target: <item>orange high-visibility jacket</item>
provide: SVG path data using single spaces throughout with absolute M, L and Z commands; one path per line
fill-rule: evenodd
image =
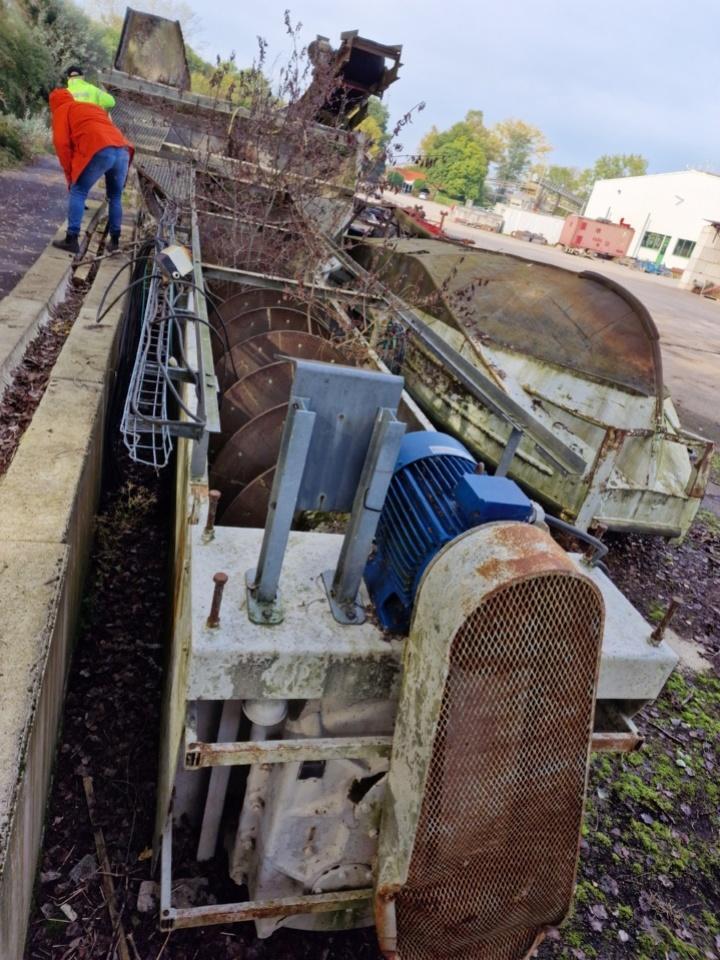
M 77 102 L 66 88 L 52 90 L 49 97 L 49 103 L 52 116 L 53 141 L 58 158 L 63 169 L 69 186 L 76 182 L 87 165 L 96 153 L 108 146 L 125 147 L 129 149 L 131 160 L 134 151 L 132 146 L 125 138 L 119 129 L 113 124 L 105 110 L 93 104 Z

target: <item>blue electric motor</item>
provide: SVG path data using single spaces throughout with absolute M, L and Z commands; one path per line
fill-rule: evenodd
M 511 479 L 475 473 L 478 464 L 464 446 L 451 436 L 435 432 L 424 431 L 406 434 L 401 444 L 400 451 L 376 533 L 376 549 L 365 570 L 365 579 L 381 625 L 392 632 L 408 633 L 415 596 L 421 577 L 429 563 L 445 544 L 471 528 L 490 521 L 531 521 L 535 512 L 532 503 Z

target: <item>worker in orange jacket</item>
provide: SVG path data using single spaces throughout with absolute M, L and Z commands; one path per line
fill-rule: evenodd
M 76 101 L 67 89 L 56 89 L 51 92 L 49 102 L 52 118 L 53 141 L 58 158 L 65 174 L 69 189 L 68 224 L 66 238 L 61 241 L 54 241 L 54 246 L 74 254 L 79 253 L 79 235 L 86 198 L 93 185 L 104 175 L 109 209 L 109 252 L 118 249 L 122 217 L 122 192 L 126 181 L 128 169 L 134 149 L 100 106 Z

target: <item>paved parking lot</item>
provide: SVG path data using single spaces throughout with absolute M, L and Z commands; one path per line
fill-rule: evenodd
M 588 269 L 605 274 L 622 284 L 645 304 L 652 316 L 660 333 L 665 381 L 686 428 L 710 438 L 720 445 L 720 302 L 696 296 L 678 288 L 677 281 L 646 274 L 611 262 L 571 255 L 553 247 L 540 245 L 446 221 L 445 226 L 449 235 L 461 239 L 471 239 L 476 246 L 559 266 L 579 272 Z M 440 212 L 448 208 L 423 200 L 422 205 L 430 220 L 439 220 Z M 400 205 L 411 205 L 419 201 L 407 195 L 386 194 L 387 199 Z

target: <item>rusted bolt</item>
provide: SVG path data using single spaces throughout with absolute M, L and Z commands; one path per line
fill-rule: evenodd
M 220 618 L 220 609 L 224 587 L 228 579 L 228 575 L 223 572 L 218 572 L 213 576 L 214 588 L 211 610 L 207 620 L 206 625 L 213 628 L 219 626 Z
M 206 523 L 203 534 L 203 541 L 207 542 L 213 539 L 214 535 L 214 528 L 216 515 L 219 501 L 221 494 L 219 490 L 210 490 L 208 496 L 208 509 Z
M 678 597 L 672 597 L 663 617 L 651 634 L 650 641 L 653 645 L 659 645 L 662 641 L 667 628 L 679 607 L 682 605 L 682 599 Z

